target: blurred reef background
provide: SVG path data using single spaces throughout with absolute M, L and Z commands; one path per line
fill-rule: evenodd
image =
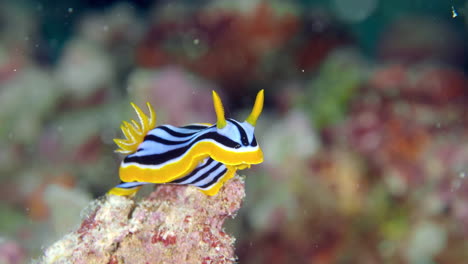
M 246 171 L 246 197 L 236 219 L 228 223 L 227 232 L 237 236 L 236 251 L 240 263 L 448 263 L 468 263 L 468 45 L 468 2 L 453 0 L 370 0 L 264 1 L 258 0 L 168 1 L 57 1 L 17 1 L 0 1 L 0 264 L 26 263 L 40 255 L 45 247 L 79 225 L 84 209 L 92 199 L 101 196 L 119 182 L 117 171 L 121 157 L 113 152 L 121 121 L 133 118 L 130 101 L 142 105 L 148 100 L 155 107 L 159 123 L 182 125 L 194 122 L 215 122 L 210 90 L 220 92 L 228 115 L 240 119 L 246 117 L 257 92 L 265 88 L 266 105 L 256 130 L 257 139 L 265 154 L 265 162 Z

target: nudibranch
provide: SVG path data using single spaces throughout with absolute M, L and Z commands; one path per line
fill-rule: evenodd
M 156 116 L 152 107 L 148 102 L 149 117 L 135 104 L 131 104 L 138 116 L 140 123 L 134 120 L 130 122 L 123 121 L 121 129 L 126 139 L 113 139 L 119 148 L 115 151 L 127 155 L 120 164 L 119 173 L 121 183 L 109 191 L 110 194 L 121 195 L 133 195 L 145 184 L 183 184 L 195 186 L 207 195 L 215 195 L 227 180 L 233 177 L 237 170 L 247 169 L 253 164 L 263 163 L 263 153 L 256 140 L 254 130 L 257 120 L 263 109 L 264 97 L 264 91 L 262 90 L 257 94 L 252 111 L 243 123 L 230 118 L 226 119 L 224 113 L 224 109 L 220 98 L 216 92 L 212 92 L 214 107 L 217 118 L 217 124 L 197 123 L 179 127 L 167 125 L 156 126 Z

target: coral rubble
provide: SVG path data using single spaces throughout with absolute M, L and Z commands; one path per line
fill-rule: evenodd
M 107 195 L 99 200 L 94 201 L 89 212 L 78 229 L 65 236 L 47 249 L 41 259 L 37 263 L 175 263 L 232 263 L 236 261 L 233 244 L 235 239 L 225 233 L 222 226 L 226 217 L 233 217 L 240 207 L 245 195 L 243 178 L 235 177 L 228 182 L 216 196 L 210 197 L 203 194 L 193 187 L 166 185 L 161 185 L 145 199 L 137 201 L 122 196 Z

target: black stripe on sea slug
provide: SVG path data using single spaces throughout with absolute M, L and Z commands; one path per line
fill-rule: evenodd
M 209 158 L 207 162 L 201 166 L 200 166 L 196 168 L 191 172 L 187 175 L 185 176 L 172 181 L 172 183 L 179 183 L 184 181 L 192 177 L 199 171 L 202 169 L 203 169 L 210 165 L 214 160 L 210 158 Z
M 232 119 L 226 119 L 235 125 L 239 131 L 239 132 L 241 136 L 241 141 L 244 146 L 248 146 L 249 145 L 247 135 L 243 127 L 237 123 L 238 122 Z
M 163 138 L 152 134 L 149 134 L 145 136 L 144 141 L 148 140 L 151 141 L 167 145 L 173 145 L 182 144 L 187 142 L 196 137 L 198 133 L 203 132 L 203 129 L 202 129 L 189 134 L 187 133 L 188 136 L 182 138 L 186 138 L 190 136 L 192 136 L 190 138 L 179 141 L 169 140 Z M 167 127 L 163 127 L 159 126 L 161 127 L 157 127 L 152 131 L 159 129 L 167 132 L 168 131 L 172 131 L 173 133 L 177 133 L 182 134 L 182 133 L 174 131 L 171 129 Z
M 205 188 L 210 187 L 218 182 L 218 181 L 227 171 L 226 167 L 225 169 L 220 172 L 213 180 L 208 183 L 201 186 L 197 186 L 200 188 Z
M 165 139 L 162 138 L 154 135 L 149 135 L 145 136 L 144 141 L 150 141 L 158 143 L 165 145 L 178 145 L 186 143 L 193 139 L 193 137 L 194 136 L 196 136 L 196 134 L 186 140 L 178 141 L 173 141 Z
M 183 155 L 193 146 L 204 140 L 212 140 L 221 145 L 228 148 L 234 149 L 237 143 L 230 139 L 215 132 L 209 132 L 203 134 L 198 137 L 192 142 L 183 147 L 182 147 L 158 154 L 154 154 L 142 156 L 137 156 L 134 154 L 129 155 L 124 158 L 124 163 L 136 163 L 146 165 L 155 165 L 162 164 L 170 160 L 175 159 Z
M 200 130 L 211 127 L 207 125 L 188 125 L 180 127 L 182 128 L 194 130 Z
M 208 129 L 210 127 L 205 127 L 199 131 L 192 132 L 188 133 L 183 133 L 175 131 L 171 129 L 164 125 L 154 128 L 156 129 L 160 129 L 175 137 L 187 137 L 192 135 L 198 133 L 204 129 Z
M 198 182 L 201 181 L 206 178 L 215 171 L 221 166 L 224 165 L 221 163 L 219 163 L 214 166 L 208 171 L 197 178 L 192 180 L 193 181 L 186 183 L 194 185 Z
M 250 146 L 255 147 L 258 145 L 256 139 L 254 135 L 251 143 Z

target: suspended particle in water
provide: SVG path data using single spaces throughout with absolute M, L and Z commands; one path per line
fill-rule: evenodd
M 458 15 L 457 11 L 455 9 L 453 5 L 452 8 L 452 18 L 456 18 Z
M 71 8 L 68 8 L 68 12 L 71 13 L 73 13 L 74 9 L 73 11 L 73 8 L 69 7 Z

